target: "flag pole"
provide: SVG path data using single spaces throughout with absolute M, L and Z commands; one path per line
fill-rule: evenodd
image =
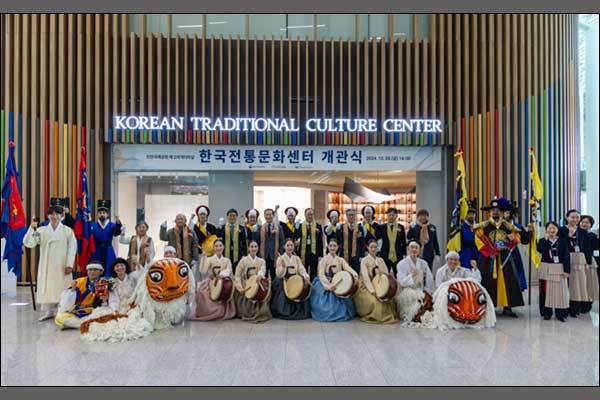
M 32 301 L 33 311 L 37 311 L 35 295 L 35 293 L 33 285 L 33 276 L 31 262 L 28 260 L 27 262 L 28 266 L 29 282 L 30 290 Z
M 535 210 L 537 202 L 537 198 L 532 201 L 531 202 L 533 190 L 533 182 L 531 168 L 534 156 L 532 151 L 530 151 L 530 158 L 529 189 L 530 187 L 529 194 L 529 219 L 528 224 L 534 223 L 534 230 L 535 228 Z M 529 242 L 528 267 L 528 304 L 530 307 L 531 303 L 532 279 L 532 257 L 534 249 L 533 246 L 535 246 L 531 237 Z

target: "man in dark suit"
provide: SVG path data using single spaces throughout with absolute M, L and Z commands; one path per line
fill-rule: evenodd
M 386 211 L 387 223 L 378 226 L 379 230 L 378 235 L 381 241 L 381 246 L 380 255 L 385 262 L 389 270 L 393 271 L 394 277 L 397 273 L 396 264 L 406 256 L 406 233 L 403 225 L 397 222 L 398 213 L 397 209 L 392 207 Z
M 275 210 L 268 208 L 264 210 L 265 223 L 260 226 L 259 235 L 259 256 L 265 260 L 268 273 L 272 280 L 275 278 L 275 263 L 279 254 L 283 253 L 284 241 L 284 236 L 280 226 L 274 219 Z
M 237 224 L 238 212 L 234 209 L 229 209 L 227 212 L 227 222 L 220 227 L 217 235 L 223 239 L 225 247 L 224 256 L 230 259 L 234 273 L 240 259 L 247 254 L 247 245 L 246 230 L 244 226 Z
M 407 236 L 408 242 L 415 241 L 421 245 L 421 253 L 420 257 L 426 261 L 431 270 L 435 256 L 440 256 L 439 242 L 438 241 L 436 227 L 428 222 L 429 213 L 426 209 L 422 209 L 417 212 L 417 221 L 410 226 Z
M 346 209 L 346 222 L 342 224 L 338 224 L 337 232 L 336 234 L 340 249 L 339 253 L 341 257 L 345 259 L 352 268 L 358 273 L 360 273 L 360 259 L 364 256 L 366 231 L 363 226 L 356 221 L 356 209 Z
M 305 211 L 305 221 L 300 225 L 299 250 L 299 255 L 305 268 L 308 270 L 311 280 L 317 275 L 317 273 L 319 258 L 323 256 L 324 241 L 323 234 L 323 230 L 322 226 L 314 221 L 314 210 L 308 207 Z

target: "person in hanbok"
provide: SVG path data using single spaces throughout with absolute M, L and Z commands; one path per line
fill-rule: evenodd
M 305 280 L 306 284 L 310 284 L 310 278 L 300 258 L 294 254 L 295 244 L 293 238 L 288 238 L 285 242 L 284 247 L 285 253 L 278 257 L 276 264 L 276 278 L 273 280 L 272 287 L 271 310 L 273 317 L 288 320 L 296 320 L 307 319 L 311 317 L 310 306 L 310 299 L 301 302 L 298 302 L 288 299 L 284 290 L 284 280 L 294 275 L 300 275 Z
M 539 308 L 541 316 L 546 320 L 550 320 L 554 311 L 556 318 L 562 322 L 566 322 L 569 310 L 569 292 L 567 280 L 570 272 L 570 257 L 567 239 L 558 236 L 559 228 L 558 223 L 551 221 L 545 225 L 546 232 L 544 237 L 538 240 L 536 247 L 537 251 L 541 254 L 541 265 L 539 266 L 538 273 L 540 281 L 539 288 Z
M 581 314 L 589 313 L 591 311 L 593 303 L 594 302 L 599 300 L 599 290 L 598 267 L 597 261 L 593 256 L 593 252 L 599 249 L 599 243 L 598 232 L 593 232 L 591 229 L 595 222 L 593 217 L 589 215 L 582 215 L 580 219 L 579 226 L 582 229 L 587 232 L 589 243 L 586 256 L 586 263 L 589 259 L 591 262 L 586 269 L 586 283 L 589 300 L 581 303 Z
M 325 214 L 329 222 L 326 224 L 324 229 L 326 237 L 326 244 L 332 239 L 336 239 L 337 235 L 337 228 L 339 220 L 340 211 L 336 209 L 331 209 Z
M 196 307 L 190 319 L 194 320 L 203 321 L 225 320 L 235 318 L 236 314 L 235 302 L 233 296 L 228 300 L 223 302 L 213 301 L 210 297 L 210 282 L 217 277 L 229 278 L 233 279 L 233 271 L 231 261 L 227 258 L 223 256 L 224 246 L 222 239 L 220 238 L 214 241 L 213 248 L 215 254 L 205 259 L 201 265 L 201 276 L 207 276 L 198 285 L 196 292 Z
M 244 256 L 239 262 L 235 272 L 235 288 L 234 297 L 236 305 L 236 313 L 238 317 L 245 321 L 256 323 L 264 322 L 272 318 L 271 310 L 269 306 L 270 294 L 261 302 L 250 300 L 245 296 L 246 282 L 251 276 L 256 275 L 261 279 L 267 276 L 265 260 L 257 256 L 258 250 L 258 244 L 254 241 L 250 241 L 248 247 L 248 255 Z M 271 284 L 270 279 L 268 285 Z
M 419 311 L 420 305 L 424 300 L 426 293 L 430 296 L 434 293 L 434 281 L 432 273 L 426 261 L 419 257 L 420 253 L 420 244 L 415 241 L 411 241 L 407 247 L 408 256 L 402 260 L 397 265 L 397 274 L 398 292 L 395 298 L 399 315 L 401 320 L 406 322 L 411 321 L 417 312 Z
M 62 211 L 59 207 L 53 206 L 48 208 L 47 214 L 50 224 L 38 228 L 38 220 L 34 217 L 23 239 L 23 244 L 28 248 L 34 248 L 39 245 L 40 247 L 36 291 L 36 301 L 41 307 L 43 313 L 38 321 L 42 321 L 53 318 L 56 314 L 57 308 L 60 301 L 62 292 L 65 287 L 72 279 L 72 273 L 77 251 L 77 242 L 73 230 L 60 222 Z
M 460 254 L 454 251 L 449 251 L 445 257 L 446 263 L 438 269 L 436 273 L 435 284 L 436 289 L 445 282 L 457 278 L 463 278 L 461 279 L 472 278 L 478 282 L 481 282 L 481 274 L 476 265 L 470 265 L 471 268 L 466 268 L 460 265 Z
M 96 281 L 101 278 L 103 273 L 103 266 L 95 261 L 86 266 L 87 276 L 78 278 L 70 282 L 61 294 L 61 299 L 58 311 L 54 320 L 57 327 L 61 330 L 67 328 L 78 330 L 85 318 L 92 314 L 95 308 L 102 307 L 107 307 L 114 312 L 119 311 L 119 302 L 116 296 L 111 296 L 111 291 L 107 290 L 105 295 L 99 295 L 96 288 Z
M 110 215 L 111 201 L 101 199 L 97 201 L 97 220 L 91 226 L 91 233 L 94 239 L 95 251 L 91 256 L 91 259 L 100 262 L 104 269 L 105 276 L 109 278 L 110 268 L 116 257 L 116 253 L 113 244 L 113 238 L 121 235 L 122 225 L 118 216 L 115 216 L 115 222 L 110 221 Z
M 318 276 L 314 278 L 312 282 L 313 288 L 310 300 L 312 318 L 318 321 L 327 322 L 334 322 L 352 320 L 356 314 L 356 310 L 352 298 L 343 298 L 333 294 L 336 287 L 331 281 L 334 275 L 338 272 L 343 270 L 348 272 L 358 279 L 358 274 L 348 264 L 345 260 L 337 255 L 338 249 L 338 242 L 334 239 L 330 239 L 327 248 L 329 253 L 319 261 Z
M 128 253 L 127 260 L 133 271 L 147 266 L 153 261 L 155 254 L 154 244 L 152 238 L 147 235 L 148 227 L 147 223 L 143 221 L 136 223 L 135 229 L 136 234 L 130 237 L 125 237 L 125 229 L 123 226 L 119 241 L 121 244 L 128 245 Z
M 569 286 L 570 298 L 569 315 L 573 318 L 577 318 L 581 313 L 582 303 L 589 301 L 589 295 L 587 289 L 587 276 L 586 271 L 592 263 L 592 259 L 591 242 L 588 233 L 578 225 L 580 221 L 580 214 L 578 210 L 572 209 L 566 213 L 566 218 L 567 224 L 559 228 L 559 235 L 567 240 L 570 256 L 570 263 Z
M 130 302 L 135 290 L 136 285 L 140 275 L 144 270 L 144 266 L 135 271 L 131 271 L 131 267 L 128 261 L 122 258 L 116 258 L 111 267 L 110 268 L 110 275 L 114 281 L 110 295 L 115 297 L 115 301 L 119 304 L 117 309 L 120 313 L 124 314 L 128 311 Z
M 368 254 L 361 260 L 359 289 L 353 298 L 356 306 L 357 313 L 363 322 L 388 324 L 398 322 L 396 303 L 393 299 L 384 301 L 378 298 L 375 293 L 375 288 L 373 285 L 373 278 L 380 274 L 388 274 L 389 271 L 385 262 L 382 258 L 377 256 L 377 249 L 378 247 L 376 239 L 371 239 L 367 245 Z
M 72 229 L 73 229 L 75 224 L 75 220 L 71 214 L 69 209 L 70 199 L 67 197 L 63 198 L 51 197 L 50 200 L 50 206 L 54 206 L 58 208 L 61 212 L 61 218 L 60 222 L 64 225 Z M 45 226 L 49 224 L 51 220 L 47 219 L 38 224 L 41 226 Z

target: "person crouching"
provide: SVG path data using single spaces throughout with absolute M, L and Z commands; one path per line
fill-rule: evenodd
M 86 266 L 87 273 L 87 277 L 78 278 L 70 282 L 62 294 L 58 312 L 55 318 L 55 324 L 60 329 L 70 328 L 78 330 L 81 325 L 83 318 L 91 314 L 94 309 L 107 303 L 115 312 L 118 308 L 118 304 L 110 301 L 109 294 L 108 281 L 106 290 L 99 290 L 97 283 L 103 273 L 104 269 L 101 264 L 95 263 L 91 263 Z

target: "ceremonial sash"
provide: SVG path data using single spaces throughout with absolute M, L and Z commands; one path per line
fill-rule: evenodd
M 191 262 L 191 257 L 187 257 L 190 255 L 189 240 L 189 228 L 186 226 L 184 226 L 183 231 L 183 249 L 179 240 L 180 234 L 179 228 L 176 226 L 172 229 L 175 235 L 176 247 L 176 251 L 177 257 L 187 262 Z
M 239 255 L 239 227 L 236 223 L 233 234 L 234 244 L 232 262 L 238 261 Z M 225 224 L 225 251 L 227 256 L 229 256 L 230 252 L 231 232 L 229 224 Z
M 389 248 L 388 259 L 393 262 L 397 261 L 397 256 L 395 246 L 396 239 L 397 233 L 397 225 L 395 224 L 387 224 L 387 235 L 389 242 Z
M 146 259 L 147 255 L 146 254 L 145 249 L 149 247 L 149 242 L 148 237 L 149 236 L 145 235 L 140 238 L 141 244 L 139 247 L 139 253 L 138 264 L 142 266 L 146 265 Z M 131 264 L 134 256 L 137 256 L 138 252 L 138 239 L 137 235 L 131 236 L 128 258 L 128 260 Z
M 374 237 L 376 237 L 376 235 L 375 228 L 371 225 L 372 224 L 367 222 L 363 224 L 363 225 L 370 234 Z
M 260 254 L 265 260 L 267 256 L 265 253 L 266 232 L 268 223 L 266 223 L 260 226 Z M 274 257 L 277 258 L 279 253 L 279 229 L 275 228 L 275 225 L 273 224 L 272 232 L 274 232 L 275 236 L 275 252 Z
M 209 236 L 205 226 L 204 226 L 199 223 L 196 224 L 196 225 L 203 235 L 204 235 L 205 239 Z
M 307 235 L 307 231 L 306 222 L 304 222 L 301 227 L 302 231 L 301 232 L 302 237 L 301 238 L 302 243 L 301 250 L 301 258 L 303 263 L 305 263 L 306 245 Z M 317 245 L 316 236 L 316 223 L 312 222 L 311 225 L 311 253 L 316 256 L 316 243 Z
M 348 248 L 348 240 L 349 230 L 348 223 L 344 223 L 343 226 L 343 242 L 344 240 L 343 247 L 344 259 L 349 263 Z M 358 225 L 356 222 L 354 225 L 353 232 L 351 253 L 350 257 L 356 257 L 356 243 L 357 237 Z
M 424 224 L 422 225 L 420 224 L 421 229 L 420 230 L 419 241 L 421 245 L 420 252 L 421 257 L 423 254 L 425 244 L 429 241 L 428 224 Z
M 288 228 L 293 232 L 295 233 L 295 224 L 288 221 L 287 224 Z

